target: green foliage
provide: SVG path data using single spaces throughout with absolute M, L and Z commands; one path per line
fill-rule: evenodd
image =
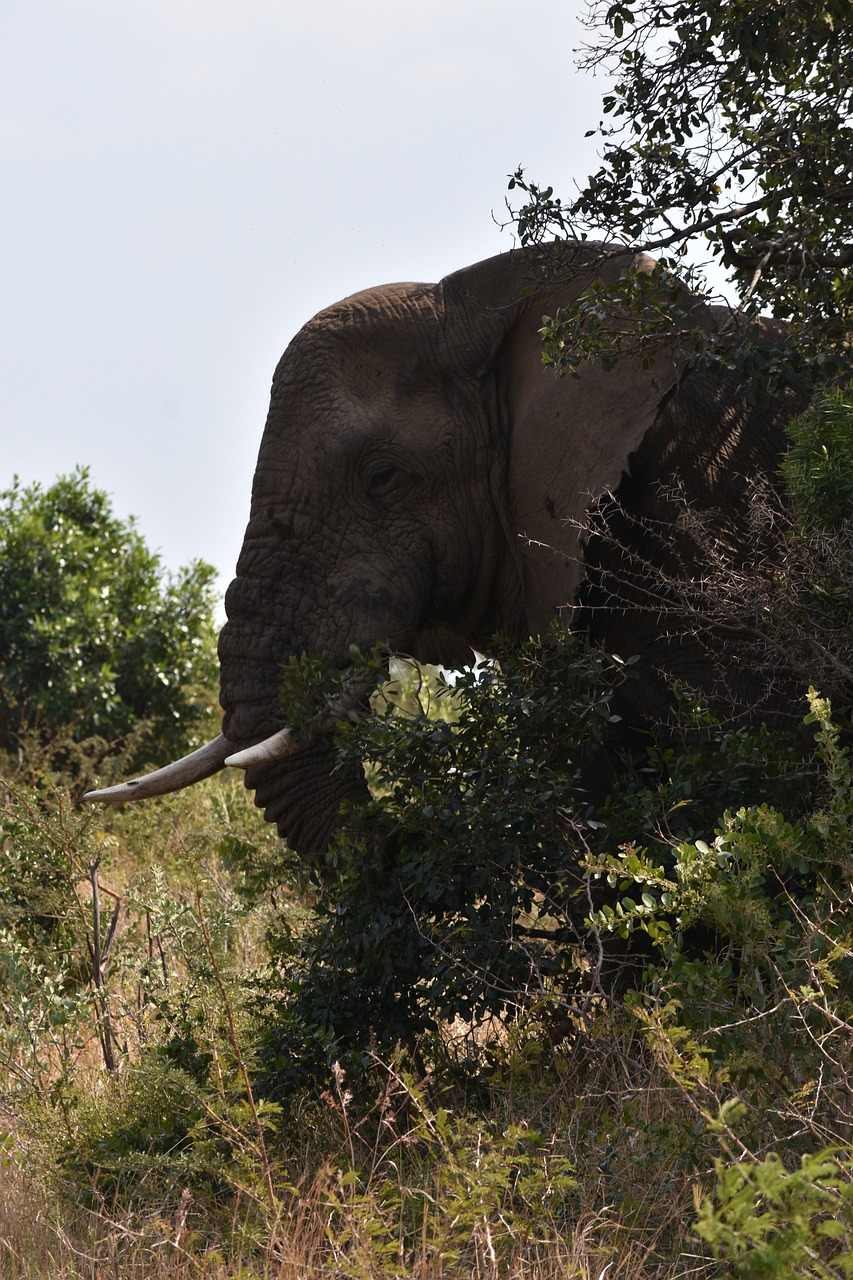
M 94 998 L 91 990 L 79 984 L 79 972 L 74 971 L 67 956 L 42 956 L 12 931 L 0 928 L 0 1071 L 19 1092 L 42 1091 L 49 1095 L 71 1078 L 77 1060 L 86 1047 L 88 1037 L 85 1030 L 91 1020 Z
M 713 837 L 674 842 L 672 864 L 662 856 L 662 847 L 628 845 L 587 860 L 591 873 L 606 876 L 618 899 L 592 915 L 601 932 L 628 937 L 639 931 L 650 938 L 658 955 L 626 1001 L 646 1028 L 650 1047 L 718 1139 L 725 1155 L 716 1159 L 716 1194 L 701 1197 L 696 1230 L 733 1275 L 758 1280 L 762 1277 L 831 1277 L 853 1275 L 853 1167 L 847 1138 L 846 1061 L 853 1024 L 853 917 L 851 910 L 853 775 L 849 751 L 824 699 L 811 690 L 807 720 L 814 728 L 822 775 L 813 795 L 787 816 L 764 802 L 724 814 Z
M 90 909 L 83 900 L 89 884 L 89 868 L 100 856 L 86 817 L 72 810 L 66 793 L 10 784 L 0 785 L 0 953 L 0 1075 L 6 1072 L 17 1087 L 60 1089 L 72 1078 L 75 1062 L 90 1040 L 96 994 L 90 985 L 91 965 Z
M 666 863 L 661 848 L 626 847 L 588 861 L 593 874 L 605 874 L 618 897 L 615 910 L 606 904 L 593 917 L 603 934 L 648 936 L 656 954 L 626 1001 L 646 1030 L 649 1047 L 721 1143 L 726 1158 L 717 1162 L 719 1211 L 706 1199 L 700 1215 L 700 1232 L 738 1276 L 834 1275 L 819 1268 L 831 1228 L 809 1226 L 821 1198 L 807 1189 L 816 1169 L 839 1155 L 849 1182 L 849 1154 L 826 1151 L 827 1137 L 843 1146 L 847 1142 L 845 1060 L 853 1027 L 853 928 L 849 892 L 853 860 L 850 840 L 853 788 L 850 758 L 826 702 L 811 691 L 809 720 L 815 727 L 823 778 L 789 818 L 765 803 L 724 814 L 713 837 L 675 843 L 673 864 Z M 786 1170 L 799 1157 L 803 1173 L 789 1177 Z M 787 1214 L 790 1233 L 776 1233 Z M 821 1193 L 824 1213 L 833 1199 Z
M 464 672 L 438 701 L 427 685 L 424 711 L 387 706 L 369 720 L 349 722 L 341 740 L 344 754 L 366 761 L 375 799 L 361 814 L 352 814 L 333 854 L 338 877 L 325 879 L 316 922 L 294 951 L 291 935 L 270 944 L 282 957 L 293 989 L 266 1042 L 267 1088 L 286 1091 L 330 1061 L 377 1046 L 384 1050 L 460 1017 L 471 1027 L 491 1017 L 510 1022 L 525 1009 L 556 1019 L 618 961 L 610 957 L 642 935 L 659 942 L 694 926 L 724 930 L 707 905 L 714 879 L 691 842 L 718 819 L 721 805 L 773 795 L 795 801 L 813 782 L 796 757 L 765 734 L 732 733 L 680 754 L 658 751 L 649 736 L 646 768 L 635 775 L 608 745 L 619 724 L 609 707 L 615 687 L 634 676 L 627 666 L 555 627 L 544 640 L 505 654 L 499 664 Z M 638 830 L 651 834 L 656 842 L 649 856 L 635 845 Z M 611 940 L 602 954 L 598 937 Z M 641 898 L 631 892 L 642 879 Z
M 50 1202 L 60 1236 L 99 1260 L 107 1253 L 116 1273 L 129 1251 L 151 1249 L 138 1274 L 181 1275 L 280 1274 L 280 1258 L 316 1241 L 302 1274 L 368 1277 L 418 1273 L 459 1275 L 492 1259 L 510 1271 L 547 1252 L 561 1258 L 578 1187 L 564 1144 L 543 1137 L 522 1117 L 458 1114 L 414 1080 L 398 1058 L 389 1069 L 364 1057 L 369 1088 L 381 1096 L 354 1116 L 346 1080 L 337 1068 L 331 1093 L 290 1092 L 286 1111 L 251 1092 L 260 1029 L 277 1016 L 283 977 L 280 967 L 267 969 L 260 937 L 272 914 L 288 917 L 291 953 L 298 947 L 299 921 L 307 912 L 286 884 L 293 871 L 264 857 L 262 846 L 276 838 L 261 827 L 252 850 L 251 803 L 236 778 L 226 776 L 162 801 L 142 821 L 139 808 L 74 815 L 60 790 L 43 785 L 37 796 L 16 785 L 4 793 L 2 840 L 10 858 L 0 866 L 0 894 L 17 929 L 2 932 L 7 961 L 0 976 L 0 1077 L 6 1106 L 15 1106 L 16 1124 L 7 1169 L 0 1154 L 0 1223 L 5 1241 L 18 1238 L 10 1223 L 10 1168 L 28 1180 L 23 1219 L 33 1221 L 33 1204 Z M 118 891 L 118 927 L 97 990 L 92 979 L 92 904 L 85 895 L 88 870 L 97 857 L 102 894 Z M 80 926 L 65 932 L 53 966 L 35 913 L 64 903 Z M 99 1069 L 98 1050 L 105 1014 L 109 1015 L 119 1069 Z M 513 1074 L 516 1090 L 532 1074 L 519 1047 Z M 50 1262 L 19 1275 L 77 1275 Z M 276 905 L 263 901 L 261 871 L 276 882 Z M 36 1254 L 30 1235 L 20 1250 L 28 1259 Z
M 830 697 L 839 714 L 853 702 L 853 635 L 850 625 L 853 572 L 853 489 L 850 478 L 853 459 L 853 401 L 846 392 L 835 391 L 818 395 L 809 409 L 786 427 L 792 444 L 780 470 L 784 488 L 781 497 L 757 494 L 753 503 L 752 538 L 764 548 L 754 573 L 748 577 L 733 571 L 718 575 L 708 598 L 720 595 L 725 610 L 748 617 L 781 663 L 806 686 L 812 684 Z M 713 567 L 708 576 L 714 581 Z
M 378 643 L 369 655 L 363 655 L 356 645 L 350 646 L 351 666 L 343 670 L 335 664 L 328 654 L 291 656 L 283 666 L 280 690 L 281 706 L 287 708 L 288 723 L 298 735 L 308 736 L 319 729 L 324 721 L 328 720 L 330 706 L 337 704 L 342 706 L 351 701 L 356 690 L 363 688 L 369 691 L 384 678 L 388 654 Z M 351 718 L 355 718 L 355 712 L 351 711 Z
M 55 806 L 45 802 L 45 795 L 33 788 L 8 784 L 0 792 L 0 840 L 4 849 L 0 874 L 0 927 L 16 934 L 25 945 L 41 953 L 70 956 L 78 944 L 80 917 L 76 888 L 86 877 L 85 867 L 96 854 L 88 829 L 87 817 L 72 809 L 65 794 L 57 793 Z
M 832 1237 L 824 1191 L 849 1179 L 849 1154 L 824 1150 L 845 1135 L 849 1100 L 843 1066 L 852 1018 L 849 828 L 853 797 L 848 751 L 823 699 L 811 699 L 822 769 L 808 776 L 772 734 L 730 734 L 678 754 L 652 749 L 636 775 L 615 760 L 609 800 L 593 807 L 590 768 L 611 734 L 610 692 L 631 671 L 557 632 L 443 690 L 436 676 L 409 681 L 370 719 L 347 721 L 342 749 L 371 762 L 377 793 L 313 915 L 293 885 L 295 872 L 235 778 L 226 775 L 152 805 L 74 816 L 56 788 L 5 792 L 0 907 L 5 913 L 0 1079 L 17 1123 L 9 1159 L 17 1170 L 46 1172 L 20 1212 L 30 1222 L 33 1204 L 102 1269 L 131 1273 L 131 1252 L 141 1275 L 278 1275 L 286 1257 L 296 1274 L 358 1277 L 599 1274 L 611 1263 L 648 1280 L 719 1260 L 743 1273 L 761 1249 L 781 1270 L 814 1256 L 840 1268 L 850 1241 Z M 98 858 L 101 884 L 122 899 L 100 991 L 93 986 L 89 868 Z M 642 966 L 623 975 L 624 1003 L 600 983 L 598 940 L 604 955 L 636 950 Z M 105 1011 L 110 1017 L 119 1071 L 99 1066 Z M 0 1157 L 0 1227 L 10 1240 L 8 1180 Z M 722 1149 L 716 1194 L 706 1172 Z M 695 1192 L 703 1244 L 691 1238 Z M 78 1274 L 46 1263 L 41 1274 Z
M 782 473 L 789 499 L 800 525 L 833 530 L 837 537 L 843 536 L 842 524 L 853 520 L 853 397 L 838 390 L 819 397 L 805 414 L 794 420 L 787 428 L 792 444 L 783 464 Z
M 697 1227 L 700 1236 L 710 1244 L 715 1257 L 728 1263 L 732 1275 L 748 1280 L 832 1280 L 853 1275 L 853 1159 L 831 1148 L 803 1155 L 798 1168 L 788 1169 L 774 1152 L 762 1161 L 716 1162 L 716 1197 L 705 1196 L 700 1206 Z
M 601 165 L 573 199 L 564 203 L 551 188 L 526 181 L 520 169 L 509 184 L 527 200 L 513 215 L 523 245 L 534 245 L 551 235 L 609 243 L 656 252 L 663 266 L 702 289 L 703 278 L 682 255 L 710 255 L 733 278 L 744 313 L 767 311 L 792 322 L 789 335 L 744 336 L 733 322 L 717 337 L 708 332 L 707 318 L 673 312 L 667 336 L 687 331 L 695 362 L 719 362 L 743 375 L 759 371 L 783 384 L 804 367 L 818 380 L 849 368 L 849 333 L 853 324 L 853 298 L 849 269 L 853 262 L 853 88 L 853 47 L 848 0 L 618 0 L 595 0 L 588 21 L 595 34 L 582 66 L 603 69 L 612 83 L 602 99 L 603 118 L 594 132 L 602 140 Z M 556 366 L 573 368 L 580 358 L 624 351 L 654 339 L 646 318 L 666 324 L 666 297 L 636 324 L 651 296 L 629 273 L 612 288 L 597 283 L 570 308 L 546 322 L 547 352 Z M 635 323 L 612 323 L 625 312 Z
M 328 1235 L 338 1275 L 357 1278 L 400 1273 L 401 1259 L 420 1256 L 422 1274 L 475 1275 L 485 1267 L 495 1276 L 525 1257 L 557 1244 L 560 1219 L 571 1210 L 578 1184 L 572 1163 L 529 1127 L 484 1117 L 478 1120 L 456 1115 L 431 1101 L 412 1076 L 393 1062 L 382 1100 L 387 1128 L 401 1133 L 402 1146 L 368 1162 L 360 1154 L 348 1113 L 352 1101 L 342 1069 L 337 1068 L 335 1105 L 343 1123 L 345 1156 L 335 1184 L 330 1181 L 327 1191 Z
M 341 744 L 345 755 L 367 761 L 379 798 L 350 821 L 335 850 L 338 878 L 326 883 L 316 928 L 307 935 L 298 972 L 297 1018 L 324 1042 L 329 1057 L 366 1046 L 369 1035 L 386 1047 L 458 1015 L 474 1020 L 543 998 L 548 983 L 575 971 L 587 902 L 578 863 L 592 829 L 577 812 L 586 805 L 579 769 L 586 755 L 600 748 L 611 727 L 610 696 L 625 676 L 625 665 L 554 629 L 540 645 L 532 643 L 503 656 L 500 667 L 478 667 L 462 673 L 447 694 L 454 706 L 454 719 L 399 713 L 392 703 L 368 720 L 348 724 Z M 297 1052 L 278 1046 L 279 1066 L 287 1077 L 287 1059 L 302 1056 L 304 1045 Z
M 135 761 L 162 761 L 186 750 L 188 741 L 207 734 L 215 721 L 215 631 L 213 619 L 213 568 L 199 561 L 170 578 L 132 524 L 114 516 L 107 493 L 93 488 L 83 468 L 45 488 L 14 486 L 0 495 L 0 705 L 0 747 L 16 747 L 22 734 L 35 727 L 44 741 L 69 727 L 76 742 L 96 736 L 110 742 L 128 735 L 144 721 L 150 721 L 152 734 Z
M 64 1135 L 62 1163 L 68 1172 L 85 1170 L 97 1176 L 100 1198 L 108 1202 L 128 1183 L 187 1175 L 192 1163 L 191 1130 L 204 1113 L 198 1085 L 169 1063 L 147 1057 L 117 1078 L 108 1079 L 101 1096 L 80 1094 L 70 1112 L 73 1128 Z

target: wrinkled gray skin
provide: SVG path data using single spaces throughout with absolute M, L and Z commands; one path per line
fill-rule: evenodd
M 398 284 L 360 293 L 320 313 L 294 338 L 276 369 L 242 552 L 225 602 L 228 620 L 219 640 L 224 735 L 238 747 L 256 742 L 287 722 L 279 697 L 281 665 L 292 655 L 327 652 L 343 667 L 352 643 L 367 652 L 375 641 L 429 662 L 459 667 L 498 630 L 519 639 L 544 629 L 555 614 L 585 625 L 613 651 L 642 655 L 637 714 L 657 714 L 663 704 L 660 668 L 710 692 L 717 675 L 699 647 L 650 615 L 626 613 L 600 588 L 585 588 L 586 612 L 576 608 L 585 576 L 584 545 L 576 526 L 592 498 L 620 485 L 635 514 L 673 519 L 659 488 L 678 480 L 693 503 L 739 516 L 752 474 L 775 471 L 790 405 L 770 405 L 748 415 L 735 396 L 692 375 L 679 386 L 685 361 L 674 340 L 646 369 L 627 359 L 610 373 L 588 364 L 577 378 L 558 379 L 541 365 L 540 320 L 589 283 L 589 275 L 569 273 L 562 283 L 528 285 L 537 276 L 529 258 L 517 250 L 451 275 L 438 284 Z M 333 768 L 332 743 L 327 737 L 290 759 L 247 769 L 246 785 L 289 843 L 309 859 L 321 856 L 338 821 L 341 801 L 362 795 L 364 780 Z M 572 251 L 554 249 L 555 261 L 564 266 Z

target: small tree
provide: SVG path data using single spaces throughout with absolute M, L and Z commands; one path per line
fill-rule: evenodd
M 739 301 L 722 333 L 711 333 L 706 316 L 684 317 L 668 298 L 662 299 L 657 328 L 671 338 L 673 328 L 690 329 L 695 361 L 719 361 L 751 373 L 756 368 L 784 382 L 807 371 L 818 379 L 849 368 L 849 335 L 853 326 L 853 33 L 847 0 L 592 0 L 588 23 L 598 38 L 585 52 L 584 67 L 602 69 L 614 79 L 603 99 L 604 119 L 594 131 L 603 141 L 601 165 L 572 200 L 564 202 L 552 190 L 526 181 L 520 169 L 509 183 L 528 199 L 513 215 L 523 244 L 532 246 L 548 236 L 605 240 L 607 254 L 648 250 L 695 287 L 707 288 L 685 255 L 709 255 L 737 287 Z M 605 317 L 638 311 L 650 295 L 630 273 L 608 291 L 596 285 L 546 325 L 546 354 L 557 367 L 570 368 L 589 355 L 615 356 L 638 337 L 631 325 L 608 325 Z M 792 322 L 786 334 L 766 332 L 760 345 L 736 321 L 763 310 Z M 647 313 L 641 339 L 654 340 Z
M 159 760 L 184 752 L 194 736 L 209 729 L 214 720 L 216 678 L 213 567 L 199 560 L 172 576 L 164 573 L 158 556 L 148 550 L 132 519 L 123 522 L 113 512 L 108 494 L 91 486 L 88 471 L 81 468 L 44 489 L 37 484 L 24 488 L 16 481 L 0 497 L 0 747 L 13 748 L 25 730 L 37 729 L 44 740 L 66 730 L 78 742 L 95 735 L 109 741 L 122 738 L 144 721 L 152 722 L 152 742 L 144 758 Z

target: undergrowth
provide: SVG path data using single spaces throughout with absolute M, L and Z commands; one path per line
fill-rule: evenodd
M 853 1275 L 853 1110 L 849 1085 L 853 1047 L 853 783 L 847 703 L 804 691 L 802 734 L 718 729 L 704 709 L 683 703 L 675 735 L 621 749 L 614 694 L 635 670 L 558 631 L 448 681 L 436 673 L 397 674 L 370 716 L 347 720 L 339 750 L 366 764 L 374 799 L 349 820 L 322 874 L 299 868 L 230 773 L 150 806 L 94 812 L 76 804 L 95 773 L 106 783 L 123 770 L 98 739 L 48 744 L 40 732 L 0 762 L 0 1272 L 3 1279 L 348 1277 L 352 1280 L 593 1277 L 824 1280 Z M 849 482 L 831 458 L 853 429 L 849 402 L 833 398 L 829 437 L 801 428 L 790 465 L 793 589 L 784 618 L 768 618 L 768 644 L 798 653 L 805 623 L 843 691 L 849 663 Z M 296 661 L 287 672 L 292 705 L 313 716 L 331 673 Z M 764 601 L 784 600 L 781 575 Z
M 0 1276 L 89 1276 L 354 1277 L 846 1275 L 850 1257 L 849 1057 L 851 1041 L 850 758 L 825 700 L 810 696 L 818 769 L 763 735 L 725 734 L 674 758 L 655 757 L 595 810 L 583 802 L 582 780 L 561 735 L 541 736 L 554 717 L 555 664 L 598 742 L 609 725 L 607 679 L 625 675 L 560 637 L 448 687 L 440 716 L 420 714 L 414 685 L 390 712 L 351 729 L 345 747 L 372 759 L 378 798 L 330 878 L 306 878 L 256 816 L 237 779 L 226 777 L 146 808 L 94 814 L 74 807 L 61 780 L 10 762 L 2 795 L 0 1063 L 5 1136 L 0 1164 Z M 474 832 L 474 799 L 482 813 L 490 786 L 498 789 L 493 820 Z M 441 694 L 439 677 L 419 675 L 424 707 Z M 387 863 L 386 823 L 394 827 L 397 864 Z M 398 760 L 408 760 L 406 786 L 393 785 Z M 729 795 L 753 801 L 713 815 Z M 540 741 L 538 754 L 524 753 L 525 734 Z M 461 739 L 451 765 L 447 734 Z

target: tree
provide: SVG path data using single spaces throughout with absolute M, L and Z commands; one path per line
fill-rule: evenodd
M 694 363 L 719 362 L 768 373 L 778 384 L 808 374 L 820 380 L 849 369 L 853 305 L 853 31 L 847 0 L 593 0 L 588 23 L 599 39 L 586 49 L 582 66 L 609 71 L 614 83 L 603 99 L 604 119 L 595 131 L 603 141 L 601 165 L 573 199 L 564 203 L 551 189 L 527 182 L 519 169 L 509 184 L 528 198 L 513 215 L 523 245 L 535 245 L 547 236 L 604 239 L 608 255 L 643 249 L 658 255 L 662 272 L 675 270 L 693 286 L 708 291 L 699 268 L 685 263 L 702 248 L 737 287 L 738 303 L 720 336 L 663 304 L 658 313 L 659 327 L 690 326 Z M 545 323 L 546 352 L 553 365 L 570 369 L 590 354 L 615 358 L 635 336 L 630 325 L 602 332 L 601 315 L 648 305 L 649 291 L 629 273 L 610 292 L 594 285 L 572 308 Z M 757 345 L 736 322 L 765 310 L 790 322 L 790 329 Z M 655 337 L 646 322 L 644 339 Z
M 38 484 L 23 488 L 17 480 L 0 497 L 0 747 L 13 748 L 24 731 L 36 728 L 44 740 L 67 729 L 78 742 L 94 735 L 113 742 L 150 720 L 152 745 L 145 751 L 145 759 L 161 760 L 186 750 L 188 738 L 207 729 L 214 716 L 216 680 L 213 567 L 198 560 L 174 576 L 164 574 L 159 558 L 147 548 L 132 519 L 124 522 L 113 513 L 108 494 L 91 486 L 87 469 L 79 469 L 43 490 Z

